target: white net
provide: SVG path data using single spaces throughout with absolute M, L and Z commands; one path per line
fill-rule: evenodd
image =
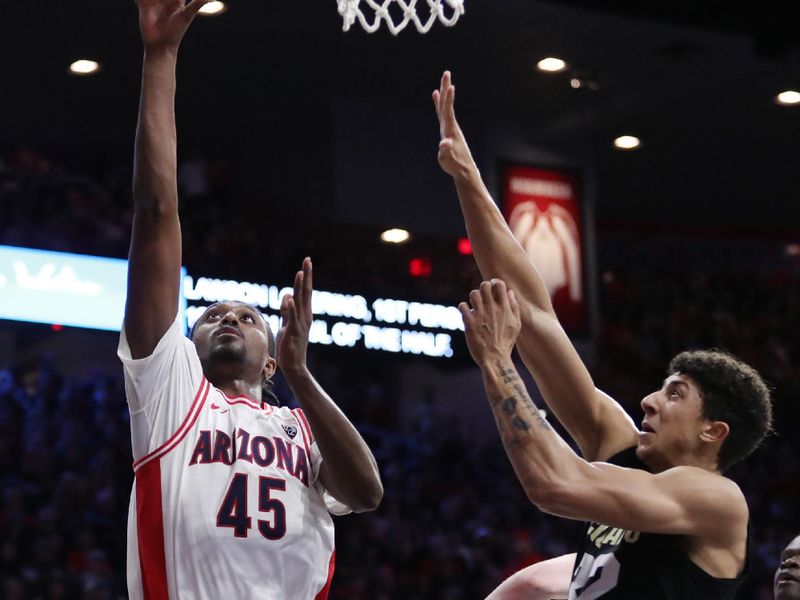
M 429 10 L 426 16 L 417 14 L 418 0 L 383 0 L 379 2 L 375 0 L 337 0 L 339 13 L 343 19 L 343 30 L 347 32 L 356 21 L 369 33 L 375 32 L 384 20 L 392 35 L 395 35 L 407 27 L 412 22 L 420 33 L 427 33 L 437 19 L 446 26 L 453 26 L 464 11 L 464 0 L 425 0 Z M 367 16 L 365 12 L 369 13 L 371 19 Z

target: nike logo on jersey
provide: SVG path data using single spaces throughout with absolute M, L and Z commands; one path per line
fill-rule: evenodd
M 211 407 L 214 411 L 215 410 L 219 409 L 221 407 L 217 404 L 212 402 Z

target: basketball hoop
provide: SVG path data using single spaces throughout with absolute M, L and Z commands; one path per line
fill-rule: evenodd
M 417 13 L 418 0 L 346 0 L 337 0 L 339 13 L 343 19 L 343 31 L 348 31 L 357 20 L 365 31 L 372 34 L 380 27 L 381 21 L 385 21 L 391 33 L 395 35 L 412 22 L 420 33 L 427 33 L 437 19 L 446 26 L 453 26 L 464 12 L 464 0 L 425 0 L 429 9 L 428 17 L 421 18 Z M 371 23 L 362 10 L 361 5 L 367 5 L 366 11 L 374 16 Z M 395 13 L 394 19 L 391 12 Z

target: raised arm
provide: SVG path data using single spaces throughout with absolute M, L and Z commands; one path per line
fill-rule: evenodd
M 181 258 L 181 234 L 178 213 L 176 151 L 176 135 L 174 109 L 176 62 L 180 41 L 197 12 L 209 0 L 138 0 L 140 30 L 144 46 L 141 96 L 135 146 L 133 186 L 134 212 L 129 262 L 127 300 L 125 310 L 125 330 L 133 359 L 148 356 L 174 320 L 177 312 Z
M 543 511 L 560 516 L 598 523 L 627 530 L 701 537 L 724 546 L 735 544 L 743 557 L 747 523 L 747 507 L 742 493 L 731 480 L 696 467 L 680 466 L 655 474 L 640 470 L 623 468 L 602 462 L 590 463 L 580 458 L 552 429 L 529 397 L 511 359 L 511 352 L 520 329 L 519 305 L 501 280 L 484 283 L 470 295 L 470 304 L 462 303 L 459 307 L 464 318 L 467 344 L 473 358 L 481 369 L 487 394 L 507 455 L 529 499 Z
M 364 512 L 376 509 L 384 494 L 376 461 L 366 443 L 353 425 L 313 377 L 307 367 L 306 356 L 309 330 L 313 319 L 311 306 L 312 288 L 312 266 L 310 258 L 305 258 L 302 270 L 296 274 L 293 295 L 283 297 L 281 306 L 282 324 L 278 337 L 278 363 L 291 389 L 301 406 L 319 447 L 323 461 L 320 471 L 320 479 L 325 488 L 338 500 L 356 512 Z
M 433 98 L 440 125 L 441 138 L 438 157 L 441 166 L 454 180 L 469 237 L 480 272 L 485 279 L 501 278 L 514 290 L 519 302 L 522 320 L 522 333 L 516 345 L 526 366 L 534 377 L 546 403 L 576 442 L 587 460 L 603 460 L 637 443 L 637 428 L 621 407 L 607 395 L 595 389 L 591 376 L 557 319 L 545 283 L 528 255 L 515 238 L 483 182 L 455 116 L 454 109 L 455 87 L 451 84 L 450 72 L 444 72 L 439 90 L 434 91 Z

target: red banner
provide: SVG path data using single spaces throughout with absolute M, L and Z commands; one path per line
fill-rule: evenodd
M 579 180 L 576 174 L 569 171 L 514 165 L 502 165 L 501 177 L 503 208 L 506 219 L 514 234 L 533 261 L 545 282 L 560 321 L 568 333 L 585 333 L 587 326 L 587 293 L 584 274 L 585 268 Z

